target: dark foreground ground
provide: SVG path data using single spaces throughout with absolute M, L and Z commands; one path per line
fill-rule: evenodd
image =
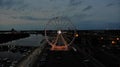
M 120 39 L 120 35 L 119 33 L 120 31 L 99 31 L 101 32 L 97 31 L 99 32 L 93 31 L 85 31 L 83 32 L 78 32 L 79 36 L 79 37 L 76 38 L 73 45 L 71 45 L 72 47 L 72 49 L 68 51 L 50 51 L 47 46 L 41 54 L 36 62 L 35 62 L 33 67 L 65 67 L 63 66 L 69 67 L 67 66 L 76 67 L 120 67 L 120 41 L 119 37 Z
M 101 49 L 93 49 L 91 54 L 87 54 L 85 51 L 85 53 L 80 51 L 83 51 L 80 49 L 78 49 L 78 51 L 71 50 L 67 51 L 56 51 L 44 50 L 42 54 L 40 55 L 38 59 L 35 63 L 33 67 L 61 67 L 65 66 L 69 67 L 67 66 L 75 67 L 73 66 L 82 67 L 120 67 L 120 58 L 118 56 L 110 55 L 113 53 L 104 53 L 106 52 L 99 50 Z
M 14 46 L 10 47 L 3 45 L 1 46 L 0 47 L 0 67 L 16 67 L 17 64 L 19 64 L 19 62 L 23 61 L 26 57 L 27 59 L 27 55 L 28 57 L 32 52 L 35 48 L 36 50 L 36 47 L 26 46 Z
M 34 64 L 33 67 L 65 67 L 63 66 L 69 67 L 67 66 L 76 67 L 120 67 L 120 32 L 119 30 L 117 31 L 86 31 L 78 32 L 79 35 L 75 40 L 73 44 L 72 46 L 71 44 L 71 49 L 68 51 L 51 51 L 49 50 L 49 46 L 46 46 L 42 52 L 39 56 L 39 58 L 32 64 Z M 24 35 L 20 36 L 20 37 L 17 35 L 12 35 L 14 36 L 8 35 L 10 36 L 6 37 L 5 41 L 3 39 L 5 38 L 1 37 L 2 42 L 8 41 L 13 40 L 17 38 L 17 39 L 22 37 L 23 36 L 26 37 Z M 22 52 L 20 51 L 25 50 L 26 52 L 26 47 L 24 50 L 23 48 L 25 47 L 19 48 L 20 50 L 16 47 L 18 49 L 11 50 L 13 52 L 18 50 L 18 52 L 24 53 L 24 51 Z M 3 63 L 3 62 L 4 57 L 3 59 L 1 59 L 0 63 L 1 65 L 6 64 L 8 60 Z M 1 51 L 4 51 L 4 49 L 1 49 Z M 26 54 L 23 54 L 23 56 L 26 56 Z M 8 67 L 10 66 L 8 65 L 7 65 Z M 2 48 L 4 48 L 3 46 Z M 4 67 L 6 67 L 5 65 Z M 8 40 L 9 39 L 11 40 Z

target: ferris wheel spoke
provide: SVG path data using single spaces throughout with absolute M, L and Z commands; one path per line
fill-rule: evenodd
M 72 41 L 70 40 L 72 39 L 68 39 L 71 37 L 65 34 L 63 34 L 64 39 L 68 42 Z

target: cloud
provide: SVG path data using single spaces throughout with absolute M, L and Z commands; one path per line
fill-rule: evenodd
M 0 7 L 6 9 L 12 9 L 17 8 L 23 6 L 24 1 L 22 0 L 0 0 Z
M 88 6 L 81 11 L 87 11 L 93 8 L 93 7 L 89 5 L 90 6 Z
M 77 23 L 85 21 L 88 21 L 86 19 L 90 17 L 92 17 L 92 15 L 87 14 L 83 13 L 85 14 L 80 13 L 82 14 L 75 14 L 69 18 L 73 21 L 74 21 L 74 22 L 77 26 Z
M 14 19 L 18 19 L 29 20 L 34 21 L 38 21 L 43 20 L 41 21 L 49 20 L 46 18 L 38 18 L 30 16 L 21 16 L 19 17 L 11 17 Z
M 55 1 L 57 0 L 55 0 L 48 0 L 52 2 Z
M 87 14 L 76 14 L 71 17 L 82 19 L 88 16 Z
M 106 5 L 106 7 L 117 6 L 117 4 L 120 8 L 120 0 L 116 0 L 112 2 L 111 2 Z
M 110 3 L 106 5 L 106 7 L 110 7 L 116 4 Z
M 70 5 L 73 6 L 79 5 L 83 2 L 80 0 L 70 0 Z

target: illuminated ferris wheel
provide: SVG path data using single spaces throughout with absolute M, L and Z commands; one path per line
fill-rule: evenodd
M 72 44 L 75 38 L 76 30 L 76 28 L 75 27 L 69 19 L 64 17 L 56 17 L 51 19 L 50 19 L 46 25 L 45 30 L 45 37 L 49 45 L 51 45 L 51 50 L 68 50 L 70 45 Z

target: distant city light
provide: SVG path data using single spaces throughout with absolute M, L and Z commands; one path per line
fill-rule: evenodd
M 113 41 L 112 40 L 112 44 L 115 44 L 117 42 Z
M 120 40 L 120 38 L 115 38 L 118 40 Z
M 75 37 L 78 37 L 80 35 L 76 34 L 75 33 Z
M 102 45 L 102 47 L 106 47 L 106 45 Z
M 101 39 L 104 39 L 102 36 Z

